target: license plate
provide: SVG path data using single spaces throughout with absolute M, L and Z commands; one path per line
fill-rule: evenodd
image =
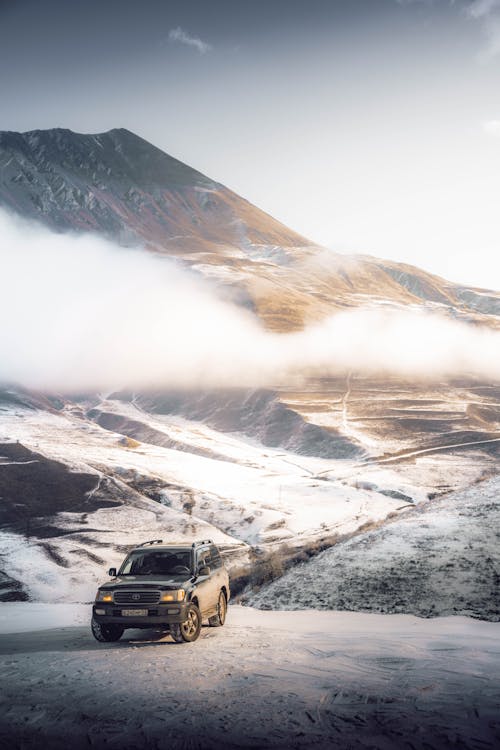
M 129 617 L 138 616 L 148 616 L 148 610 L 146 609 L 126 609 L 121 611 L 122 616 L 131 616 Z

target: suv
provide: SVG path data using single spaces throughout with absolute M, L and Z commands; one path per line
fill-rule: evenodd
M 230 592 L 228 574 L 223 564 L 219 550 L 211 540 L 196 541 L 192 544 L 163 544 L 163 540 L 152 540 L 142 544 L 132 550 L 122 564 L 118 572 L 113 567 L 108 571 L 113 580 L 99 587 L 93 607 L 92 632 L 96 640 L 104 642 L 117 641 L 127 628 L 152 628 L 169 629 L 174 640 L 179 643 L 195 641 L 199 636 L 203 619 L 207 619 L 210 625 L 215 627 L 224 625 Z

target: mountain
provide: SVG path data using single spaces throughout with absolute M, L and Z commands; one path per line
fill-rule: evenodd
M 148 538 L 191 539 L 197 535 L 214 537 L 222 546 L 240 590 L 250 579 L 249 569 L 259 569 L 258 585 L 283 573 L 288 564 L 350 539 L 358 551 L 371 528 L 392 525 L 393 538 L 407 544 L 408 525 L 397 526 L 394 520 L 448 494 L 481 484 L 497 473 L 500 439 L 500 384 L 471 378 L 425 383 L 396 377 L 366 377 L 354 372 L 346 377 L 307 378 L 293 386 L 278 383 L 271 389 L 187 390 L 76 395 L 28 392 L 17 382 L 0 387 L 0 540 L 5 551 L 0 572 L 0 599 L 88 600 L 106 565 L 117 565 L 128 546 Z M 488 328 L 500 326 L 500 294 L 456 285 L 413 267 L 363 256 L 342 256 L 313 244 L 224 187 L 122 128 L 91 136 L 58 129 L 25 133 L 0 133 L 0 206 L 59 232 L 94 232 L 126 247 L 139 245 L 149 252 L 168 255 L 218 284 L 221 292 L 254 311 L 270 330 L 291 331 L 343 309 L 384 306 L 430 310 Z M 464 548 L 470 542 L 480 547 L 480 525 L 485 526 L 484 547 L 490 549 L 490 514 L 484 512 L 480 522 L 459 529 Z M 377 607 L 380 574 L 374 571 L 371 591 L 359 584 L 358 606 Z M 335 568 L 337 558 L 317 559 L 321 576 Z M 433 544 L 444 543 L 448 525 L 437 523 Z M 472 518 L 471 502 L 459 511 Z
M 95 231 L 125 242 L 140 242 L 157 251 L 193 252 L 193 241 L 198 252 L 227 245 L 233 246 L 243 243 L 254 245 L 300 246 L 306 244 L 304 239 L 224 187 L 125 129 L 115 129 L 105 133 L 93 135 L 78 134 L 66 129 L 22 133 L 0 132 L 0 147 L 2 175 L 0 202 L 23 215 L 43 221 L 53 229 Z
M 318 320 L 337 310 L 375 302 L 424 305 L 458 316 L 496 326 L 495 316 L 500 314 L 500 294 L 456 285 L 413 267 L 365 257 L 342 256 L 314 245 L 222 185 L 168 155 L 128 130 L 117 129 L 101 134 L 78 134 L 64 128 L 23 133 L 0 132 L 0 206 L 43 223 L 54 231 L 93 231 L 124 245 L 141 245 L 153 252 L 167 254 L 221 283 L 241 303 L 253 308 L 269 328 L 282 331 L 301 328 L 305 323 Z

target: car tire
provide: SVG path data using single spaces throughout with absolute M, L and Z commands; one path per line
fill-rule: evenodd
M 227 608 L 227 601 L 225 593 L 221 589 L 219 596 L 217 607 L 217 613 L 209 618 L 209 625 L 213 627 L 219 627 L 223 626 L 226 618 Z
M 187 619 L 182 623 L 172 623 L 170 626 L 170 633 L 174 641 L 178 643 L 187 642 L 192 642 L 197 640 L 200 634 L 201 628 L 201 613 L 198 607 L 194 604 L 190 604 L 187 610 Z
M 111 642 L 118 641 L 121 637 L 125 629 L 119 625 L 100 623 L 96 619 L 92 619 L 91 628 L 94 638 L 100 642 Z

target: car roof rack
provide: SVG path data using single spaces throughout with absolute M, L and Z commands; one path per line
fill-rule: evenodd
M 160 539 L 154 539 L 156 540 L 152 540 L 146 541 L 136 546 L 141 547 L 157 544 L 162 544 L 164 540 Z
M 153 540 L 144 541 L 136 546 L 139 547 L 152 546 L 158 544 L 163 544 L 166 546 L 189 546 L 189 542 L 173 542 L 169 541 L 165 542 L 161 539 L 157 539 Z M 213 544 L 213 540 L 209 539 L 203 540 L 197 540 L 191 544 L 191 547 L 194 548 L 208 544 Z
M 195 547 L 207 544 L 213 544 L 213 541 L 210 539 L 207 539 L 203 540 L 198 540 L 194 542 L 193 541 L 192 548 L 196 548 Z

